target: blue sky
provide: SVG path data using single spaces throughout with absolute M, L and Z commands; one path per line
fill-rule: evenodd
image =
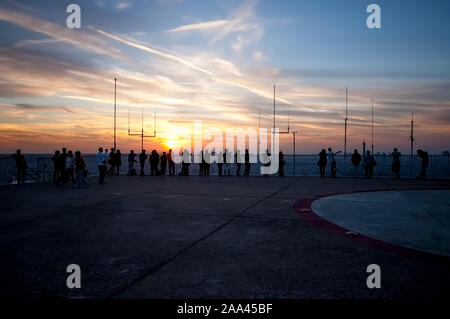
M 158 115 L 159 138 L 148 142 L 155 147 L 163 147 L 169 141 L 179 140 L 184 128 L 197 119 L 203 120 L 207 127 L 254 127 L 261 108 L 263 126 L 271 127 L 272 84 L 277 83 L 278 124 L 286 126 L 289 111 L 291 125 L 301 132 L 298 141 L 302 153 L 316 152 L 317 144 L 342 148 L 345 101 L 345 87 L 349 87 L 349 148 L 358 147 L 370 134 L 370 101 L 374 97 L 376 106 L 376 144 L 379 151 L 387 151 L 396 146 L 408 150 L 409 116 L 415 111 L 417 145 L 435 152 L 449 148 L 450 94 L 450 24 L 447 16 L 450 10 L 449 1 L 365 1 L 361 0 L 271 1 L 266 0 L 238 1 L 163 0 L 149 1 L 126 0 L 64 1 L 41 1 L 5 0 L 0 3 L 0 72 L 4 75 L 0 83 L 0 105 L 3 115 L 0 124 L 1 151 L 10 151 L 18 146 L 37 152 L 50 151 L 68 142 L 85 151 L 111 141 L 111 112 L 113 78 L 118 76 L 119 138 L 124 145 L 136 148 L 139 142 L 127 136 L 127 111 L 137 117 L 141 106 L 145 106 L 146 126 L 152 132 L 151 116 L 155 110 Z M 82 29 L 67 30 L 65 7 L 72 2 L 80 5 Z M 366 25 L 366 6 L 376 2 L 381 8 L 382 29 L 368 29 Z M 290 137 L 283 141 L 286 153 L 290 152 Z

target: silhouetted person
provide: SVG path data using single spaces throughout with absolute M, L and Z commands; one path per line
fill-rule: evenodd
M 109 154 L 108 161 L 109 166 L 108 170 L 108 174 L 109 176 L 114 175 L 114 173 L 116 165 L 116 153 L 114 148 L 111 148 L 111 150 Z
M 231 171 L 230 164 L 229 164 L 231 161 L 230 155 L 227 149 L 225 149 L 225 151 L 223 155 L 223 175 L 228 176 L 226 175 L 231 175 Z
M 204 162 L 204 176 L 209 176 L 210 172 L 210 165 L 211 159 L 210 155 L 211 155 L 208 150 L 205 150 L 204 153 Z
M 172 154 L 172 149 L 169 149 L 168 157 L 169 171 L 169 175 L 171 176 L 175 176 L 175 164 L 172 157 L 173 153 Z
M 20 149 L 18 149 L 14 155 L 10 156 L 14 159 L 17 171 L 17 183 L 20 184 L 24 184 L 25 182 L 26 175 L 26 171 L 28 167 L 27 162 L 24 155 L 22 154 Z
M 138 162 L 135 160 L 136 154 L 135 155 L 134 150 L 131 150 L 128 156 L 128 174 L 129 176 L 133 176 L 136 175 L 134 167 L 134 163 Z
M 104 184 L 104 180 L 106 175 L 106 169 L 107 157 L 105 153 L 103 153 L 103 148 L 101 147 L 100 146 L 99 151 L 96 157 L 96 160 L 99 172 L 99 184 Z
M 55 185 L 58 185 L 61 180 L 61 176 L 60 161 L 59 156 L 60 158 L 60 151 L 56 150 L 53 157 L 52 156 L 53 168 L 53 181 Z
M 190 160 L 190 153 L 186 148 L 182 153 L 182 170 L 181 175 L 184 176 L 189 176 L 189 172 Z
M 200 158 L 201 160 L 199 164 L 199 176 L 203 176 L 206 175 L 205 172 L 206 162 L 204 157 L 204 153 L 203 149 L 200 153 Z
M 421 159 L 421 168 L 420 175 L 416 178 L 426 180 L 427 178 L 426 171 L 429 164 L 429 157 L 427 152 L 419 149 L 418 151 L 417 149 L 417 154 Z
M 357 149 L 355 149 L 353 154 L 352 155 L 351 160 L 353 167 L 354 177 L 355 177 L 359 176 L 360 168 L 360 164 L 362 159 L 360 154 L 358 153 Z
M 367 178 L 372 178 L 373 176 L 373 169 L 376 164 L 374 157 L 371 155 L 370 151 L 367 151 L 366 154 L 367 154 L 364 158 L 365 176 Z
M 76 175 L 77 187 L 78 189 L 83 188 L 83 186 L 88 184 L 84 173 L 86 168 L 86 164 L 82 156 L 80 151 L 76 151 L 75 153 L 74 168 L 75 166 Z
M 151 171 L 151 176 L 157 176 L 158 174 L 159 155 L 156 150 L 152 150 L 150 157 L 149 155 L 149 160 Z
M 325 176 L 325 171 L 327 163 L 327 154 L 325 149 L 322 149 L 320 153 L 319 154 L 319 159 L 318 163 L 317 163 L 320 169 L 320 175 L 323 179 Z
M 270 167 L 271 165 L 271 152 L 270 154 L 268 150 L 266 150 L 265 159 L 266 163 L 262 165 L 264 165 L 266 167 Z M 268 177 L 268 174 L 265 174 L 262 176 L 267 177 Z
M 105 176 L 108 174 L 109 170 L 109 158 L 110 158 L 109 156 L 108 149 L 105 149 L 104 151 L 105 167 L 106 171 Z
M 328 148 L 328 161 L 330 164 L 330 175 L 332 178 L 336 178 L 336 163 L 335 156 L 340 153 L 342 152 L 340 151 L 333 153 L 331 148 Z
M 165 151 L 163 153 L 160 158 L 161 175 L 164 176 L 166 175 L 166 170 L 168 158 Z
M 142 150 L 142 151 L 139 155 L 140 171 L 140 176 L 144 176 L 145 175 L 144 172 L 145 164 L 147 159 L 146 150 Z
M 224 153 L 221 151 L 220 151 L 217 156 L 217 158 L 218 164 L 217 162 L 218 168 L 218 172 L 219 176 L 222 176 L 223 166 L 224 158 L 225 160 Z
M 246 176 L 248 177 L 250 173 L 251 164 L 250 161 L 250 157 L 248 149 L 246 149 L 245 152 L 245 158 L 244 156 L 245 165 L 244 176 Z
M 120 175 L 120 168 L 122 164 L 122 160 L 121 157 L 122 155 L 119 149 L 118 149 L 116 153 L 115 165 L 116 171 L 116 175 Z
M 237 152 L 235 154 L 236 171 L 236 176 L 240 176 L 241 165 L 241 161 L 240 152 L 238 149 Z
M 278 173 L 280 177 L 283 177 L 284 175 L 284 167 L 286 163 L 285 163 L 284 159 L 284 155 L 280 150 L 279 155 L 279 164 L 278 162 L 279 166 Z
M 400 167 L 401 169 L 400 162 L 401 153 L 397 151 L 399 150 L 396 148 L 394 148 L 392 154 L 391 152 L 392 159 L 392 163 L 391 168 L 393 173 L 395 174 L 396 178 L 400 178 Z
M 75 184 L 74 170 L 75 164 L 75 160 L 73 154 L 74 153 L 70 150 L 69 150 L 66 157 L 66 175 L 68 179 L 68 180 L 72 180 L 72 183 Z
M 66 148 L 62 148 L 62 152 L 59 157 L 59 165 L 61 180 L 64 185 L 68 180 L 66 168 L 67 149 Z

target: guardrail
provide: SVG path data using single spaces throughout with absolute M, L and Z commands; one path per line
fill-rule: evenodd
M 319 176 L 319 168 L 317 165 L 318 155 L 296 155 L 294 160 L 294 155 L 285 155 L 285 176 Z M 26 182 L 47 182 L 52 180 L 53 176 L 53 163 L 50 157 L 26 155 L 27 161 L 30 168 L 27 173 Z M 447 155 L 429 155 L 429 165 L 427 171 L 428 178 L 450 178 L 450 157 Z M 349 177 L 354 176 L 364 176 L 364 167 L 361 165 L 355 170 L 351 162 L 351 155 L 336 155 L 337 167 L 337 172 L 338 176 L 345 176 Z M 17 173 L 13 159 L 9 157 L 0 157 L 0 184 L 7 184 L 16 183 L 17 179 Z M 410 178 L 415 177 L 419 174 L 421 162 L 417 156 L 405 155 L 401 157 L 401 176 L 405 178 Z M 393 174 L 391 170 L 392 158 L 388 155 L 374 155 L 377 164 L 374 168 L 374 177 L 392 177 Z M 83 155 L 87 166 L 89 176 L 97 175 L 98 171 L 95 158 L 95 155 Z M 127 174 L 128 170 L 128 155 L 122 155 L 122 164 L 120 168 L 120 174 Z M 260 163 L 252 163 L 251 167 L 250 176 L 260 176 Z M 199 164 L 193 162 L 189 169 L 190 175 L 199 175 Z M 216 162 L 210 166 L 210 175 L 218 175 L 218 168 Z M 150 174 L 149 162 L 147 160 L 144 169 L 145 174 Z M 231 164 L 232 175 L 236 175 L 236 164 Z M 181 164 L 176 164 L 176 175 L 181 171 Z M 140 167 L 139 163 L 135 163 L 136 170 L 139 175 Z M 243 175 L 245 165 L 241 164 L 241 175 Z M 326 174 L 329 175 L 329 164 L 326 169 Z M 165 173 L 168 174 L 168 167 Z

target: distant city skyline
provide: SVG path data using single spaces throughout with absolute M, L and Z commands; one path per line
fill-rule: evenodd
M 348 86 L 348 126 L 347 153 L 357 147 L 361 152 L 363 139 L 371 150 L 371 99 L 375 100 L 375 152 L 389 152 L 396 146 L 403 154 L 409 154 L 411 112 L 414 112 L 415 149 L 421 148 L 437 154 L 450 149 L 450 24 L 447 16 L 450 6 L 448 1 L 350 0 L 345 2 L 330 0 L 309 1 L 229 0 L 196 1 L 188 0 L 41 1 L 5 0 L 0 6 L 0 152 L 9 154 L 19 147 L 26 153 L 50 153 L 62 147 L 93 154 L 98 146 L 113 147 L 114 78 L 117 78 L 117 144 L 123 153 L 140 150 L 140 137 L 128 136 L 128 110 L 131 116 L 131 126 L 134 132 L 140 130 L 141 106 L 145 111 L 145 132 L 153 134 L 153 112 L 157 114 L 157 137 L 145 140 L 145 148 L 161 150 L 182 145 L 195 120 L 201 120 L 206 128 L 257 128 L 261 111 L 261 127 L 271 128 L 273 124 L 273 84 L 277 87 L 277 125 L 282 131 L 287 129 L 288 113 L 291 130 L 297 131 L 296 154 L 316 154 L 324 147 L 344 151 L 345 91 Z M 382 9 L 382 29 L 367 29 L 366 6 L 376 2 Z M 76 2 L 81 8 L 81 29 L 67 29 L 66 5 Z M 282 135 L 280 148 L 285 153 L 292 154 L 292 135 Z

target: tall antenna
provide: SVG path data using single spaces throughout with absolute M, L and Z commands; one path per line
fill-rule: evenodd
M 140 136 L 141 138 L 141 150 L 145 149 L 144 148 L 144 138 L 152 138 L 156 137 L 156 110 L 154 113 L 154 134 L 152 135 L 145 135 L 144 132 L 144 109 L 142 106 L 141 117 L 141 133 L 132 133 L 130 129 L 130 125 L 129 110 L 128 111 L 128 135 L 131 136 Z
M 274 108 L 274 114 L 273 118 L 274 122 L 274 126 L 273 127 L 275 133 L 275 123 L 276 115 L 275 98 L 275 84 L 274 86 L 274 104 L 273 102 Z M 288 134 L 290 133 L 289 122 L 289 110 L 288 113 L 288 126 L 287 131 L 279 131 L 278 134 Z
M 114 83 L 114 150 L 116 150 L 116 84 L 117 80 L 115 77 L 114 81 L 115 85 Z
M 260 139 L 259 134 L 261 126 L 261 108 L 259 108 L 259 114 L 258 129 L 258 150 L 259 152 Z
M 299 132 L 295 131 L 292 131 L 293 139 L 293 168 L 294 170 L 293 175 L 296 176 L 296 134 Z
M 289 125 L 290 123 L 289 119 L 290 121 L 290 112 L 288 109 L 288 127 L 287 125 L 288 129 L 287 131 L 288 133 L 290 129 Z
M 261 122 L 261 110 L 259 107 L 259 123 L 258 121 L 259 125 L 258 123 L 258 128 L 261 128 L 261 124 L 260 126 Z
M 412 111 L 411 122 L 411 133 L 410 137 L 411 147 L 411 156 L 413 156 L 414 140 L 415 142 L 414 135 L 414 126 L 413 113 Z
M 273 129 L 275 133 L 275 126 L 276 128 L 275 123 L 276 116 L 275 113 L 276 115 L 275 110 L 275 85 L 274 83 L 273 90 L 273 94 L 274 92 L 273 99 L 273 114 L 274 112 L 273 119 Z
M 348 112 L 348 88 L 346 88 L 346 102 L 345 119 L 345 125 L 344 142 L 344 157 L 347 153 L 347 130 Z
M 345 123 L 344 142 L 344 169 L 345 173 L 344 173 L 346 176 L 347 160 L 346 162 L 347 150 L 347 130 L 348 112 L 348 89 L 346 86 L 346 102 L 345 119 Z
M 372 133 L 371 131 L 372 139 L 371 152 L 373 156 L 374 148 L 374 100 L 372 97 Z

